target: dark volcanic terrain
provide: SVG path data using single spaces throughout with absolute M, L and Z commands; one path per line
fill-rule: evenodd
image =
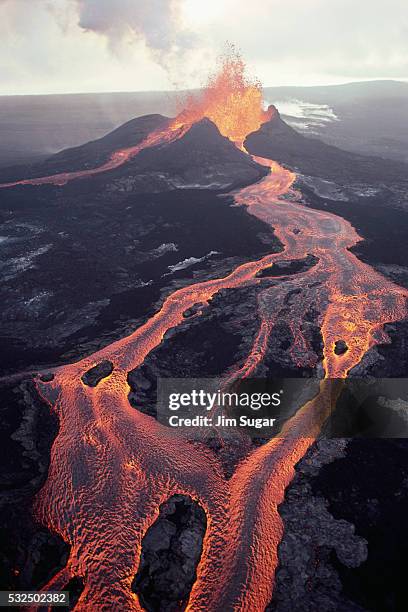
M 2 275 L 6 283 L 2 285 L 1 333 L 5 350 L 2 356 L 4 371 L 56 362 L 65 354 L 79 356 L 112 339 L 112 334 L 123 334 L 139 320 L 149 314 L 165 288 L 169 291 L 175 282 L 225 274 L 242 261 L 259 257 L 281 247 L 269 227 L 232 205 L 232 198 L 220 198 L 217 194 L 236 185 L 252 182 L 264 175 L 265 169 L 252 161 L 219 133 L 208 120 L 194 126 L 181 140 L 160 149 L 147 150 L 119 169 L 89 178 L 73 181 L 64 186 L 22 186 L 0 190 L 1 208 L 0 242 Z M 156 116 L 134 121 L 107 139 L 84 146 L 92 160 L 91 167 L 107 158 L 114 148 L 129 146 L 131 138 L 143 139 L 153 125 L 161 125 L 165 119 Z M 83 151 L 68 152 L 36 168 L 36 173 L 78 169 Z

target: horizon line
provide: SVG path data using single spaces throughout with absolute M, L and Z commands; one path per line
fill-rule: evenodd
M 22 97 L 59 96 L 82 95 L 124 94 L 169 94 L 171 95 L 179 93 L 204 90 L 206 87 L 194 87 L 190 88 L 178 89 L 123 90 L 107 90 L 103 91 L 99 90 L 85 91 L 43 92 L 45 93 L 0 93 L 0 97 Z M 367 79 L 347 81 L 340 83 L 319 84 L 309 85 L 264 85 L 261 89 L 281 89 L 296 88 L 300 89 L 330 87 L 341 87 L 349 85 L 390 82 L 408 85 L 408 79 L 384 78 L 378 78 L 374 79 Z

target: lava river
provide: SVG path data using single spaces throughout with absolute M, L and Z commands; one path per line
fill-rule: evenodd
M 71 545 L 67 566 L 46 585 L 45 590 L 63 589 L 72 576 L 82 576 L 85 586 L 75 610 L 142 610 L 138 597 L 130 589 L 139 565 L 142 537 L 157 518 L 160 504 L 176 493 L 189 495 L 200 503 L 207 515 L 207 527 L 202 554 L 187 609 L 199 612 L 263 611 L 272 598 L 275 571 L 278 564 L 278 546 L 284 530 L 278 510 L 298 462 L 316 438 L 341 389 L 342 381 L 373 344 L 386 341 L 383 324 L 405 318 L 407 292 L 377 273 L 349 251 L 360 239 L 354 228 L 341 217 L 304 207 L 293 187 L 296 175 L 269 160 L 254 158 L 271 169 L 260 182 L 235 192 L 236 203 L 247 207 L 247 211 L 273 227 L 285 250 L 241 265 L 226 276 L 186 286 L 169 295 L 158 312 L 132 334 L 75 363 L 56 368 L 51 383 L 37 382 L 37 389 L 59 416 L 60 428 L 52 449 L 48 478 L 36 501 L 36 514 L 51 529 Z M 289 420 L 282 435 L 253 450 L 238 465 L 232 477 L 226 479 L 217 455 L 203 444 L 192 444 L 183 430 L 168 428 L 129 405 L 127 373 L 142 364 L 148 355 L 164 340 L 167 331 L 183 323 L 183 312 L 196 304 L 208 302 L 219 290 L 257 284 L 260 328 L 248 357 L 226 376 L 249 376 L 263 360 L 270 333 L 277 321 L 286 321 L 293 331 L 292 357 L 299 366 L 316 365 L 316 356 L 303 334 L 302 321 L 311 304 L 317 302 L 324 345 L 324 377 L 320 383 L 320 392 Z M 274 284 L 256 275 L 279 259 L 294 260 L 311 254 L 318 262 L 306 272 L 297 273 Z M 82 384 L 81 375 L 105 358 L 114 364 L 113 373 L 94 388 Z M 336 341 L 343 340 L 349 349 L 341 355 L 335 354 Z M 242 147 L 242 134 L 233 139 Z M 217 124 L 223 134 L 221 119 Z M 263 113 L 259 110 L 258 126 Z

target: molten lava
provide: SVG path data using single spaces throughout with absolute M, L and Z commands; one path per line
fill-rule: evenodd
M 189 97 L 186 107 L 175 120 L 175 125 L 189 126 L 205 117 L 209 119 L 216 124 L 221 134 L 229 139 L 242 149 L 244 141 L 248 134 L 258 130 L 263 123 L 271 119 L 274 111 L 273 106 L 267 110 L 263 110 L 262 90 L 261 83 L 247 75 L 245 64 L 241 55 L 232 47 L 229 52 L 221 58 L 221 69 L 209 78 L 206 88 L 196 97 Z
M 203 551 L 187 609 L 197 612 L 239 611 L 254 612 L 263 611 L 271 599 L 283 525 L 278 510 L 298 462 L 316 438 L 341 389 L 342 382 L 328 380 L 335 377 L 344 378 L 375 342 L 384 341 L 383 324 L 405 318 L 407 292 L 353 256 L 349 249 L 361 239 L 349 222 L 328 212 L 310 209 L 297 202 L 292 186 L 296 175 L 268 159 L 254 158 L 272 169 L 263 180 L 234 194 L 237 203 L 246 206 L 249 212 L 272 226 L 285 248 L 285 260 L 299 259 L 311 254 L 319 261 L 314 267 L 270 285 L 256 274 L 283 257 L 275 253 L 237 267 L 230 275 L 182 287 L 166 298 L 160 310 L 134 332 L 78 362 L 55 369 L 53 382 L 37 382 L 37 388 L 59 416 L 60 428 L 52 449 L 48 478 L 36 501 L 37 516 L 72 546 L 66 567 L 54 576 L 44 590 L 63 589 L 73 576 L 81 576 L 86 586 L 74 610 L 87 611 L 108 610 L 137 611 L 143 608 L 130 586 L 139 564 L 142 538 L 157 517 L 160 504 L 176 493 L 189 494 L 204 507 L 208 519 Z M 225 476 L 217 454 L 202 444 L 191 444 L 184 430 L 168 428 L 129 405 L 127 373 L 139 366 L 162 341 L 168 331 L 184 322 L 183 313 L 196 304 L 208 302 L 218 291 L 255 283 L 259 288 L 260 329 L 246 359 L 227 374 L 227 378 L 251 375 L 266 355 L 270 333 L 278 321 L 284 320 L 293 331 L 292 358 L 300 366 L 316 366 L 316 357 L 302 328 L 306 313 L 318 305 L 324 348 L 325 379 L 321 381 L 319 394 L 300 409 L 285 426 L 285 434 L 247 453 L 229 480 Z M 69 180 L 107 170 L 124 162 L 143 148 L 179 138 L 193 122 L 207 116 L 241 148 L 247 133 L 256 129 L 269 117 L 262 109 L 260 85 L 247 79 L 241 58 L 235 54 L 224 60 L 220 74 L 212 78 L 207 89 L 163 131 L 151 134 L 142 144 L 113 154 L 110 161 L 98 169 L 32 180 L 31 184 Z M 80 380 L 87 370 L 106 358 L 114 364 L 113 372 L 93 389 Z M 333 350 L 340 339 L 349 349 L 339 355 Z

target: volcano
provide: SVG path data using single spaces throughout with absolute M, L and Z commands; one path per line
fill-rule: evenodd
M 163 143 L 144 149 L 135 157 L 130 158 L 126 163 L 102 176 L 106 183 L 115 180 L 120 189 L 120 178 L 127 181 L 126 189 L 135 192 L 155 192 L 166 191 L 173 188 L 203 188 L 228 190 L 237 186 L 251 183 L 258 180 L 267 173 L 266 169 L 253 161 L 250 157 L 241 151 L 228 139 L 221 135 L 215 124 L 205 118 L 193 124 L 178 140 Z M 100 139 L 59 153 L 40 164 L 3 171 L 1 178 L 5 183 L 18 177 L 28 179 L 47 176 L 62 176 L 76 173 L 80 176 L 107 163 L 115 152 L 139 146 L 152 132 L 164 130 L 169 126 L 171 119 L 159 115 L 149 115 L 132 120 Z
M 203 113 L 203 118 L 194 120 L 184 112 L 174 119 L 158 115 L 148 115 L 131 120 L 100 139 L 61 152 L 38 164 L 2 169 L 0 173 L 0 182 L 8 184 L 18 184 L 22 179 L 30 184 L 30 179 L 38 179 L 41 184 L 52 182 L 58 184 L 56 177 L 61 177 L 61 183 L 78 178 L 91 177 L 102 169 L 107 182 L 114 179 L 118 188 L 134 192 L 160 192 L 175 188 L 201 188 L 217 190 L 227 190 L 259 180 L 268 171 L 239 149 L 245 146 L 245 150 L 255 156 L 272 159 L 303 175 L 324 179 L 342 185 L 353 183 L 365 183 L 371 185 L 407 183 L 408 165 L 402 162 L 352 153 L 327 144 L 318 139 L 302 135 L 283 121 L 277 108 L 271 105 L 258 120 L 258 129 L 247 134 L 238 149 L 228 135 L 223 135 L 218 126 Z M 115 157 L 117 151 L 125 152 L 123 159 Z M 150 144 L 149 137 L 152 133 L 157 135 Z M 175 133 L 168 141 L 167 133 Z M 120 183 L 121 178 L 126 180 L 126 186 Z
M 401 164 L 355 155 L 298 134 L 283 122 L 274 106 L 264 109 L 260 84 L 246 76 L 242 60 L 236 54 L 227 59 L 202 93 L 191 99 L 173 120 L 153 114 L 132 120 L 101 139 L 65 151 L 36 166 L 5 172 L 1 188 L 5 259 L 2 267 L 7 283 L 1 287 L 3 335 L 7 341 L 5 421 L 12 434 L 7 461 L 12 468 L 2 520 L 7 538 L 7 554 L 4 561 L 7 588 L 69 590 L 75 597 L 75 611 L 155 609 L 163 601 L 167 610 L 264 610 L 273 605 L 289 574 L 306 576 L 303 594 L 296 592 L 297 600 L 319 610 L 309 585 L 329 575 L 323 597 L 338 580 L 334 567 L 319 569 L 321 557 L 329 564 L 327 549 L 336 549 L 348 570 L 363 564 L 366 546 L 350 524 L 333 525 L 324 503 L 313 504 L 310 485 L 296 488 L 297 510 L 285 515 L 280 509 L 301 469 L 320 470 L 309 460 L 321 447 L 315 443 L 342 392 L 345 379 L 361 371 L 372 374 L 385 363 L 394 368 L 386 354 L 392 343 L 391 327 L 405 324 L 408 289 L 390 272 L 380 270 L 383 255 L 372 265 L 355 254 L 363 238 L 359 231 L 369 208 L 379 214 L 386 189 L 387 216 L 398 230 L 405 184 Z M 220 430 L 209 440 L 204 431 L 194 436 L 184 428 L 171 429 L 157 418 L 157 381 L 161 378 L 215 378 L 223 388 L 245 378 L 286 377 L 314 378 L 315 391 L 287 420 L 278 433 L 253 440 L 245 432 L 232 440 Z M 310 521 L 295 514 L 314 507 L 315 536 L 301 543 L 309 565 L 297 573 L 296 560 L 286 560 L 287 526 L 303 531 Z M 349 602 L 337 588 L 329 606 L 346 609 Z M 343 448 L 328 445 L 322 465 L 341 455 Z M 331 536 L 315 542 L 323 524 Z

